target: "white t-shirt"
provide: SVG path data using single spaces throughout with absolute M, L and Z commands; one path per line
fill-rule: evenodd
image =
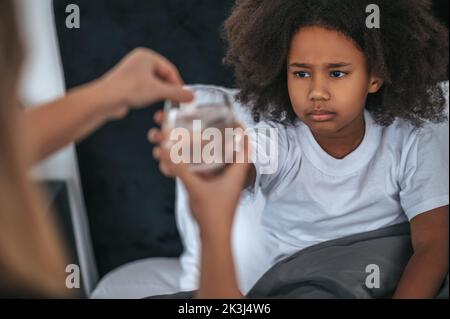
M 392 125 L 385 127 L 376 124 L 367 110 L 365 114 L 366 129 L 364 138 L 358 148 L 342 159 L 337 159 L 326 153 L 316 141 L 308 127 L 300 121 L 294 126 L 286 126 L 271 122 L 260 122 L 255 128 L 273 128 L 278 130 L 277 135 L 265 134 L 266 140 L 259 135 L 257 139 L 251 137 L 253 148 L 256 152 L 255 165 L 257 173 L 255 185 L 248 190 L 254 194 L 259 188 L 266 197 L 266 204 L 261 218 L 263 226 L 268 236 L 269 255 L 274 263 L 306 247 L 329 240 L 405 222 L 424 212 L 449 204 L 448 166 L 440 149 L 434 132 L 427 124 L 419 130 L 404 120 L 397 119 Z M 274 157 L 274 152 L 268 153 L 266 143 L 278 146 L 278 167 L 274 174 L 261 174 L 263 167 L 267 167 L 267 158 Z

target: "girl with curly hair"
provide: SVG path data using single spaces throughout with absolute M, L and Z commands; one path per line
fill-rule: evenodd
M 238 99 L 251 110 L 258 127 L 277 129 L 277 139 L 268 138 L 279 150 L 275 159 L 279 167 L 274 174 L 262 174 L 263 164 L 256 160 L 248 170 L 249 189 L 255 192 L 260 189 L 267 199 L 262 216 L 262 224 L 268 236 L 268 249 L 274 264 L 303 249 L 322 242 L 409 222 L 413 252 L 391 298 L 434 298 L 448 273 L 448 202 L 448 167 L 429 122 L 437 123 L 445 121 L 446 89 L 439 84 L 446 79 L 448 67 L 448 32 L 429 12 L 430 2 L 423 0 L 339 0 L 238 0 L 225 24 L 224 36 L 230 45 L 224 62 L 234 67 L 239 90 Z M 230 251 L 229 236 L 235 205 L 217 204 L 221 197 L 213 194 L 223 188 L 202 187 L 198 176 L 173 168 L 186 184 L 191 197 L 191 209 L 200 225 L 202 239 L 211 256 L 216 251 L 223 255 Z M 232 285 L 235 276 L 231 264 L 223 261 L 208 269 L 208 273 L 217 273 L 215 282 L 200 281 L 200 295 L 236 296 L 240 294 L 236 284 Z M 380 8 L 380 28 L 368 28 L 366 7 L 373 2 Z M 270 158 L 256 140 L 252 145 L 260 158 Z M 204 268 L 212 265 L 205 250 L 201 261 Z M 202 196 L 195 188 L 207 190 Z

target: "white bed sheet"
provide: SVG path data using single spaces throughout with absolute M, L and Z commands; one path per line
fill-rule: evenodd
M 182 272 L 179 258 L 149 258 L 126 264 L 112 271 L 104 276 L 92 293 L 90 299 L 138 299 L 151 296 L 176 293 L 180 291 L 179 284 L 180 277 Z

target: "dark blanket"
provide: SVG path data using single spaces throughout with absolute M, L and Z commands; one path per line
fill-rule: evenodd
M 404 223 L 373 231 L 358 234 L 321 243 L 307 248 L 279 262 L 266 272 L 248 293 L 247 297 L 255 299 L 264 298 L 288 298 L 317 299 L 334 298 L 357 299 L 389 298 L 393 295 L 405 268 L 413 252 L 411 244 L 409 223 Z M 437 298 L 449 298 L 448 275 L 444 283 Z M 185 292 L 174 295 L 164 297 L 166 298 L 189 298 L 193 297 L 193 292 Z
M 393 295 L 412 253 L 409 222 L 373 231 L 354 235 L 318 244 L 305 249 L 281 261 L 270 269 L 256 284 L 248 294 L 248 298 L 381 298 L 389 298 Z M 448 279 L 438 297 L 448 297 Z M 374 269 L 379 270 L 379 288 L 370 288 L 376 282 Z M 366 284 L 366 279 L 369 283 L 369 288 Z

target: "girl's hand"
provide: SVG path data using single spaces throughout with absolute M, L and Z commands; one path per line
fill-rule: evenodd
M 238 163 L 228 164 L 218 175 L 202 175 L 191 171 L 188 164 L 174 164 L 170 158 L 170 150 L 157 144 L 154 149 L 154 157 L 160 161 L 160 169 L 167 176 L 173 177 L 175 176 L 179 177 L 187 189 L 191 211 L 200 226 L 201 235 L 209 237 L 219 235 L 220 231 L 223 230 L 230 232 L 236 208 L 240 198 L 241 193 L 247 179 L 250 166 L 249 162 L 243 163 Z M 163 143 L 165 138 L 159 129 L 150 129 L 148 138 L 151 142 L 159 144 Z M 160 111 L 155 114 L 155 121 L 160 124 L 164 113 Z M 243 154 L 248 154 L 248 140 L 244 138 L 243 148 L 239 152 L 246 152 Z
M 190 102 L 193 98 L 193 94 L 188 90 L 183 89 L 183 82 L 176 67 L 164 57 L 149 49 L 141 48 L 137 48 L 124 57 L 116 66 L 97 81 L 99 92 L 108 99 L 110 99 L 110 103 L 105 103 L 106 111 L 110 113 L 112 118 L 120 118 L 126 115 L 131 108 L 140 108 L 164 99 L 168 99 L 179 102 Z

